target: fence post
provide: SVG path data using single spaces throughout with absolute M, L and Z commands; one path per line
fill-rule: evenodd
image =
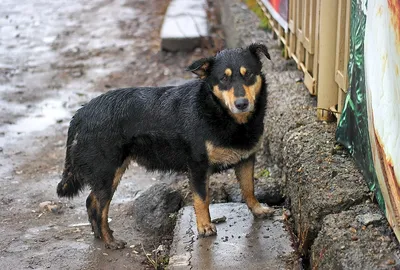
M 320 0 L 317 6 L 317 12 L 319 12 L 319 60 L 317 86 L 318 91 L 317 104 L 318 109 L 317 112 L 318 119 L 328 121 L 333 121 L 333 116 L 329 109 L 332 105 L 337 105 L 338 92 L 337 85 L 335 81 L 335 69 L 336 47 L 337 19 L 338 1 L 326 0 Z

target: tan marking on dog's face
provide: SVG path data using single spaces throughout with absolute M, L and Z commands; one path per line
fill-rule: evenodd
M 242 113 L 232 114 L 232 116 L 237 123 L 240 124 L 244 124 L 248 122 L 248 120 L 252 113 L 250 112 L 244 112 Z
M 243 87 L 245 91 L 245 97 L 248 98 L 249 102 L 254 106 L 254 105 L 256 98 L 260 91 L 262 86 L 262 82 L 261 77 L 262 76 L 258 75 L 256 77 L 256 82 L 252 85 L 243 85 Z
M 242 124 L 246 123 L 248 119 L 251 114 L 251 112 L 235 113 L 231 112 L 234 110 L 234 103 L 236 99 L 233 88 L 226 90 L 221 91 L 218 86 L 219 85 L 217 85 L 213 87 L 213 92 L 214 94 L 221 102 L 227 109 L 229 113 L 232 117 L 237 123 Z
M 253 111 L 255 106 L 255 102 L 256 98 L 260 91 L 262 86 L 262 80 L 260 75 L 256 75 L 256 82 L 252 85 L 242 85 L 245 92 L 244 98 L 247 98 L 249 100 L 249 104 L 250 110 L 246 112 L 236 112 L 235 107 L 235 102 L 237 98 L 242 98 L 244 97 L 236 97 L 234 93 L 234 88 L 230 88 L 229 90 L 220 90 L 219 86 L 215 85 L 213 88 L 213 92 L 214 94 L 228 110 L 233 119 L 239 124 L 243 124 L 247 122 Z
M 210 141 L 206 141 L 206 148 L 208 159 L 210 164 L 219 165 L 233 165 L 239 163 L 241 160 L 246 159 L 257 151 L 261 147 L 262 140 L 260 140 L 254 147 L 249 150 L 235 149 L 216 146 Z
M 247 71 L 247 69 L 245 67 L 241 66 L 240 68 L 240 72 L 243 77 L 246 73 Z
M 131 158 L 127 158 L 120 167 L 116 170 L 112 185 L 112 191 L 113 193 L 116 189 L 124 173 L 129 165 L 131 161 Z
M 229 77 L 232 75 L 232 70 L 230 68 L 226 68 L 228 69 L 225 69 L 225 75 Z

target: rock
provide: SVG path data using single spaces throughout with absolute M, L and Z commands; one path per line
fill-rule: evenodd
M 45 201 L 39 204 L 40 211 L 41 210 L 46 210 L 48 205 L 52 204 L 52 202 L 50 201 Z
M 282 191 L 283 187 L 283 183 L 279 180 L 271 177 L 262 177 L 255 181 L 255 195 L 258 200 L 262 203 L 266 203 L 269 205 L 277 205 L 283 202 L 284 198 Z M 245 202 L 242 198 L 241 191 L 239 183 L 237 181 L 233 182 L 228 182 L 224 188 L 227 195 L 227 202 Z
M 227 198 L 226 197 L 227 202 L 243 202 L 240 186 L 238 182 L 236 181 L 232 182 L 228 182 L 226 186 L 224 187 Z
M 57 203 L 50 201 L 45 201 L 39 204 L 40 211 L 48 211 L 56 214 L 60 214 L 61 212 L 62 205 L 61 203 Z
M 398 245 L 391 241 L 387 242 L 388 238 L 394 239 L 393 233 L 387 229 L 388 225 L 386 221 L 382 220 L 379 225 L 373 226 L 369 226 L 359 230 L 352 229 L 351 224 L 356 223 L 360 216 L 379 216 L 380 209 L 374 204 L 370 203 L 368 204 L 353 206 L 350 210 L 336 214 L 332 214 L 325 217 L 322 222 L 322 228 L 311 249 L 311 267 L 317 269 L 391 269 L 386 266 L 388 260 L 392 260 L 394 264 L 399 263 L 398 255 L 399 251 Z
M 370 224 L 375 224 L 380 222 L 383 220 L 383 216 L 382 215 L 378 213 L 374 214 L 370 213 L 365 213 L 367 214 L 364 214 L 356 216 L 356 220 L 365 226 L 367 226 Z
M 271 177 L 265 178 L 263 177 L 258 179 L 255 184 L 255 195 L 258 200 L 262 203 L 266 203 L 269 205 L 277 205 L 282 203 L 284 199 L 283 192 L 282 193 L 283 187 L 283 182 L 282 180 Z
M 140 195 L 133 203 L 131 211 L 127 211 L 133 215 L 136 228 L 141 231 L 156 236 L 161 236 L 172 232 L 175 224 L 175 213 L 179 210 L 182 204 L 182 198 L 179 192 L 170 188 L 165 182 L 160 184 L 157 184 L 151 187 Z
M 334 144 L 336 124 L 324 124 L 319 122 L 315 122 L 289 131 L 285 136 L 283 142 L 285 146 L 283 152 L 283 157 L 285 161 L 285 172 L 286 176 L 285 195 L 290 198 L 291 204 L 291 210 L 296 232 L 307 228 L 307 237 L 304 246 L 307 250 L 321 228 L 321 221 L 327 215 L 347 210 L 352 206 L 365 202 L 369 197 L 369 190 L 364 181 L 363 177 L 351 157 L 343 157 L 340 155 L 332 154 L 331 149 Z M 336 176 L 332 178 L 332 171 L 338 172 Z

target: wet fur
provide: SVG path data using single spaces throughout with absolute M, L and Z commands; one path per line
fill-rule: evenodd
M 88 213 L 95 236 L 103 239 L 110 248 L 120 248 L 124 246 L 123 241 L 116 242 L 106 220 L 111 199 L 122 175 L 130 160 L 134 161 L 152 171 L 189 173 L 192 188 L 201 204 L 208 195 L 207 178 L 209 174 L 226 169 L 242 162 L 241 158 L 236 159 L 234 164 L 227 163 L 223 160 L 210 160 L 208 146 L 213 145 L 225 150 L 236 149 L 238 153 L 247 153 L 246 159 L 254 157 L 254 149 L 261 140 L 267 95 L 264 77 L 261 73 L 261 63 L 259 59 L 260 48 L 224 50 L 213 58 L 203 59 L 190 67 L 200 78 L 179 86 L 130 88 L 110 91 L 95 98 L 76 112 L 71 121 L 68 133 L 65 166 L 62 179 L 57 188 L 57 195 L 70 198 L 76 195 L 87 185 L 92 191 L 87 200 Z M 234 71 L 244 65 L 261 76 L 261 87 L 254 103 L 254 110 L 244 123 L 238 123 L 220 100 L 213 92 L 213 86 L 219 83 L 217 78 L 221 72 L 224 73 L 227 65 L 236 65 Z

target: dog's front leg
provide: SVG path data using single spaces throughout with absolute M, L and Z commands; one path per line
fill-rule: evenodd
M 209 203 L 210 203 L 208 182 L 209 178 L 208 168 L 201 166 L 193 166 L 190 170 L 190 180 L 193 196 L 193 201 L 196 218 L 197 229 L 199 236 L 207 236 L 216 235 L 217 231 L 215 225 L 211 223 L 211 220 L 209 210 Z
M 252 212 L 255 217 L 261 218 L 272 215 L 275 211 L 269 207 L 264 207 L 259 203 L 254 194 L 254 169 L 255 157 L 253 154 L 252 156 L 236 165 L 235 168 L 235 173 L 240 183 L 241 188 L 243 197 L 247 205 Z

